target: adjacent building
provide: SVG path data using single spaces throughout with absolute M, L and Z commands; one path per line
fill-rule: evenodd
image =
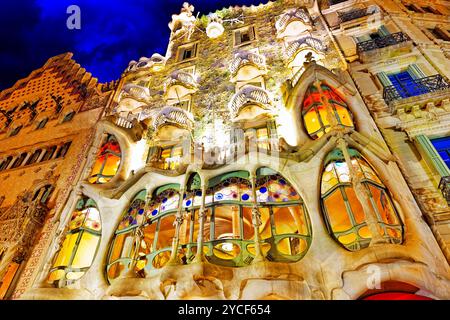
M 108 101 L 75 116 L 77 133 L 92 134 L 76 152 L 72 145 L 62 161 L 76 167 L 64 185 L 66 191 L 50 193 L 49 203 L 57 203 L 50 214 L 23 270 L 11 297 L 15 299 L 355 299 L 450 299 L 450 223 L 449 194 L 450 120 L 449 3 L 445 1 L 408 2 L 390 1 L 287 0 L 270 2 L 256 6 L 225 8 L 200 17 L 187 2 L 179 14 L 174 14 L 169 25 L 171 33 L 166 54 L 132 61 L 114 86 L 93 85 L 89 100 Z M 2 212 L 14 212 L 18 202 L 23 207 L 27 194 L 16 200 L 7 198 Z M 30 189 L 13 185 L 4 190 Z M 8 151 L 19 144 L 12 140 Z

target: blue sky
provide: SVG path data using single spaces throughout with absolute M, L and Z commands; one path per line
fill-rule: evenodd
M 70 51 L 74 53 L 74 59 L 102 82 L 117 79 L 131 60 L 137 60 L 143 56 L 150 56 L 156 52 L 165 55 L 169 32 L 168 24 L 172 14 L 179 13 L 184 0 L 43 0 L 2 1 L 0 15 L 0 90 L 10 87 L 19 79 L 25 77 L 33 70 L 42 66 L 49 57 Z M 204 14 L 232 5 L 255 5 L 268 2 L 261 0 L 193 0 L 189 2 L 195 6 L 195 11 Z M 66 26 L 68 15 L 66 11 L 69 5 L 78 5 L 81 9 L 81 30 L 69 30 Z

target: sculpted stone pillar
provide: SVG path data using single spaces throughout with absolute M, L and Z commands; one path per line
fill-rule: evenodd
M 256 188 L 256 173 L 252 172 L 250 177 L 252 190 L 253 203 L 252 214 L 252 222 L 254 230 L 255 253 L 255 257 L 253 262 L 258 262 L 266 260 L 261 250 L 260 239 L 259 228 L 262 224 L 261 219 L 261 215 L 258 209 L 257 197 Z
M 208 180 L 203 181 L 203 179 L 202 188 L 202 200 L 201 205 L 199 211 L 199 218 L 198 216 L 199 222 L 199 226 L 197 242 L 197 251 L 196 256 L 194 260 L 195 263 L 202 262 L 205 260 L 204 257 L 203 247 L 204 241 L 204 228 L 207 215 L 207 211 L 205 208 L 205 200 L 207 189 L 208 184 Z
M 177 255 L 179 243 L 179 237 L 181 225 L 183 224 L 184 218 L 182 212 L 183 196 L 185 192 L 185 188 L 181 188 L 179 192 L 180 196 L 179 195 L 179 200 L 178 209 L 176 214 L 174 223 L 175 231 L 175 235 L 172 242 L 172 247 L 171 256 L 169 261 L 166 265 L 176 265 L 178 264 Z
M 342 137 L 338 141 L 338 146 L 343 153 L 350 175 L 352 184 L 355 191 L 356 196 L 362 207 L 365 215 L 365 220 L 370 231 L 372 235 L 372 238 L 369 246 L 372 246 L 378 244 L 386 243 L 386 240 L 381 236 L 379 232 L 378 221 L 376 213 L 371 203 L 369 191 L 366 187 L 362 182 L 351 162 L 351 157 L 348 151 L 348 146 L 346 142 Z

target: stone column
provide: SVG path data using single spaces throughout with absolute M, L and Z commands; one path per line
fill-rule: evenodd
M 175 231 L 175 235 L 172 242 L 172 247 L 171 256 L 169 261 L 166 265 L 176 265 L 178 264 L 177 257 L 178 248 L 179 244 L 179 240 L 180 228 L 184 220 L 184 218 L 182 212 L 183 196 L 185 191 L 182 187 L 179 192 L 180 195 L 179 200 L 178 209 L 176 214 L 174 223 Z
M 257 195 L 256 190 L 256 173 L 252 171 L 250 178 L 251 182 L 253 202 L 252 215 L 252 222 L 254 230 L 255 253 L 255 257 L 253 262 L 258 262 L 266 260 L 261 249 L 259 230 L 259 228 L 262 224 L 261 219 L 261 215 L 258 209 Z
M 205 208 L 205 199 L 207 190 L 208 182 L 210 181 L 206 180 L 205 181 L 201 180 L 203 181 L 202 186 L 202 200 L 201 205 L 199 211 L 199 226 L 197 242 L 197 251 L 196 256 L 193 262 L 197 263 L 202 262 L 204 262 L 203 243 L 204 245 L 204 230 L 205 222 L 207 214 L 207 210 Z
M 362 207 L 364 212 L 366 222 L 369 229 L 372 235 L 372 238 L 369 247 L 377 244 L 386 243 L 386 241 L 380 234 L 378 230 L 378 222 L 376 213 L 371 203 L 369 191 L 362 182 L 360 176 L 359 178 L 353 166 L 351 161 L 351 157 L 348 151 L 348 146 L 345 140 L 341 137 L 338 141 L 338 146 L 343 153 L 347 166 L 348 166 L 352 184 L 354 188 L 356 196 Z

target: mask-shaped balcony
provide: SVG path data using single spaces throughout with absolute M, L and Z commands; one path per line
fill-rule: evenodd
M 230 66 L 231 77 L 231 82 L 244 81 L 248 81 L 267 73 L 266 65 L 266 61 L 264 56 L 254 53 L 246 51 L 242 51 L 235 54 Z
M 307 12 L 303 9 L 290 9 L 283 13 L 278 19 L 275 24 L 277 30 L 277 34 L 278 38 L 287 38 L 296 37 L 300 36 L 304 32 L 312 29 L 311 21 Z
M 125 70 L 128 72 L 139 71 L 145 69 L 151 69 L 155 71 L 159 71 L 159 70 L 163 69 L 166 62 L 166 58 L 160 54 L 154 53 L 151 58 L 149 58 L 143 57 L 138 60 L 140 61 L 133 61 L 135 60 L 130 61 L 128 68 Z
M 140 112 L 144 106 L 146 106 L 150 100 L 151 96 L 148 88 L 134 84 L 129 83 L 124 86 L 120 95 L 119 102 L 118 106 L 116 110 L 119 114 L 126 114 L 130 113 L 135 114 Z
M 168 101 L 178 101 L 182 98 L 195 92 L 198 90 L 198 85 L 196 80 L 193 75 L 187 72 L 181 71 L 176 71 L 171 74 L 169 78 L 165 83 L 164 87 L 165 89 L 165 96 Z
M 156 133 L 156 138 L 161 141 L 176 140 L 181 137 L 186 135 L 191 131 L 193 127 L 194 121 L 193 115 L 189 112 L 180 108 L 170 106 L 166 106 L 154 117 L 153 124 L 153 128 Z
M 272 114 L 273 109 L 271 100 L 267 91 L 259 87 L 248 85 L 235 94 L 229 104 L 229 108 L 231 116 L 234 121 L 251 120 L 256 119 L 264 115 L 268 115 Z
M 324 53 L 327 49 L 326 45 L 320 40 L 316 38 L 310 37 L 305 37 L 294 41 L 290 43 L 286 50 L 286 55 L 288 59 L 288 66 L 292 68 L 293 67 L 302 67 L 304 62 L 306 61 L 306 56 L 310 51 L 313 59 L 317 62 L 324 58 L 323 57 L 322 53 Z

